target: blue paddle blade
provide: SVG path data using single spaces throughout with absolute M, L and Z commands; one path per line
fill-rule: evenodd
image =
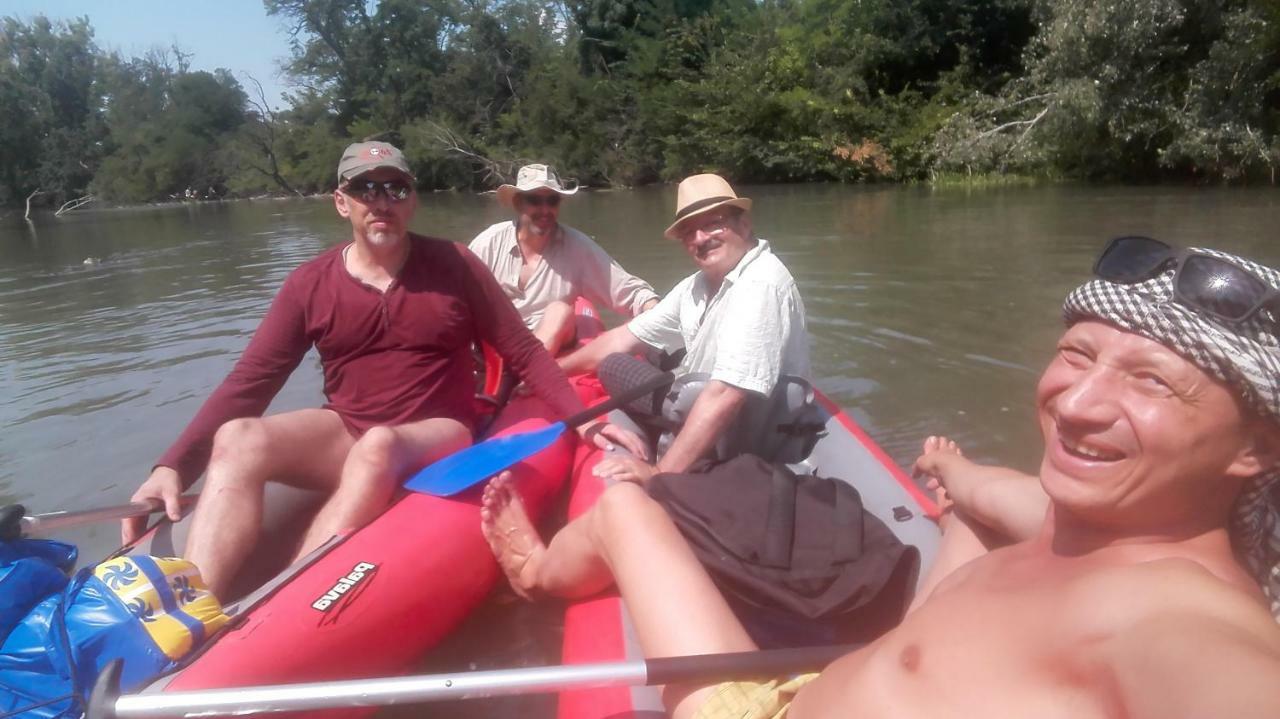
M 557 422 L 542 429 L 491 438 L 442 459 L 424 468 L 408 480 L 404 486 L 411 491 L 446 497 L 459 493 L 548 447 L 556 441 L 567 428 L 565 422 Z

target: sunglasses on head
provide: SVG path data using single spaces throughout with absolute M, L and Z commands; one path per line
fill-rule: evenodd
M 1111 240 L 1094 265 L 1094 274 L 1102 279 L 1120 284 L 1132 284 L 1153 278 L 1173 264 L 1175 268 L 1173 282 L 1174 298 L 1185 305 L 1229 323 L 1242 323 L 1264 309 L 1272 311 L 1271 324 L 1276 325 L 1280 312 L 1280 292 L 1255 273 L 1231 261 L 1193 250 L 1175 248 L 1161 241 L 1142 236 L 1126 236 Z
M 373 203 L 380 193 L 393 203 L 402 201 L 408 198 L 412 191 L 411 187 L 407 182 L 398 179 L 394 180 L 379 181 L 356 178 L 346 183 L 341 189 L 344 193 L 356 198 L 365 203 Z
M 540 207 L 544 206 L 551 207 L 557 207 L 561 201 L 561 196 L 558 194 L 525 194 L 520 196 L 522 204 L 533 207 Z

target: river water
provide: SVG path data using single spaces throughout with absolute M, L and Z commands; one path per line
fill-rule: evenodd
M 927 434 L 949 434 L 977 459 L 1034 470 L 1041 449 L 1031 406 L 1033 387 L 1060 331 L 1059 306 L 1066 292 L 1088 276 L 1092 261 L 1107 237 L 1129 233 L 1147 234 L 1179 244 L 1212 246 L 1280 265 L 1280 193 L 1273 189 L 1085 188 L 1066 186 L 990 189 L 801 185 L 740 188 L 755 200 L 756 232 L 768 239 L 798 280 L 809 317 L 815 380 L 901 464 L 909 465 Z M 296 265 L 350 236 L 328 199 L 193 204 L 158 208 L 88 211 L 61 218 L 0 218 L 0 503 L 22 501 L 33 512 L 123 503 L 233 363 L 284 277 Z M 692 269 L 680 247 L 660 239 L 674 206 L 674 187 L 578 194 L 563 205 L 561 220 L 594 236 L 621 263 L 665 292 Z M 505 216 L 492 196 L 423 195 L 414 230 L 464 241 Z M 554 627 L 536 622 L 517 643 L 497 632 L 472 632 L 460 641 L 481 656 L 489 643 L 506 658 L 538 664 L 538 649 L 554 645 Z M 274 411 L 314 406 L 321 400 L 318 363 L 306 359 L 272 406 Z M 67 534 L 90 557 L 102 555 L 119 543 L 114 523 Z M 486 623 L 509 614 L 501 597 L 486 608 Z

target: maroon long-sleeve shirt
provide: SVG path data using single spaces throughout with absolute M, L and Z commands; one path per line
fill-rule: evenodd
M 376 425 L 395 425 L 431 417 L 452 418 L 470 426 L 474 418 L 472 343 L 478 339 L 492 345 L 541 398 L 563 417 L 584 409 L 557 364 L 528 329 L 488 269 L 466 248 L 453 242 L 410 234 L 411 251 L 397 278 L 384 293 L 356 279 L 346 271 L 339 246 L 302 265 L 289 275 L 237 364 L 157 464 L 176 469 L 187 487 L 206 470 L 215 431 L 229 419 L 260 416 L 311 346 L 317 346 L 323 369 L 326 407 L 335 411 L 353 433 L 360 434 Z

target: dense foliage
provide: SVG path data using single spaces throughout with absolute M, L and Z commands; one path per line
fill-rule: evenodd
M 97 49 L 88 21 L 2 20 L 0 37 L 0 204 L 17 204 L 38 190 L 46 205 L 89 193 L 120 201 L 328 190 L 339 150 L 353 138 L 384 137 L 406 147 L 424 188 L 484 188 L 508 178 L 525 161 L 547 161 L 586 184 L 635 185 L 713 169 L 741 181 L 895 181 L 1003 173 L 1090 179 L 1273 182 L 1280 157 L 1280 3 L 1275 0 L 567 0 L 264 0 L 267 11 L 291 27 L 292 54 L 286 69 L 296 89 L 284 109 L 271 108 L 254 78 L 191 70 L 179 47 L 129 59 Z

